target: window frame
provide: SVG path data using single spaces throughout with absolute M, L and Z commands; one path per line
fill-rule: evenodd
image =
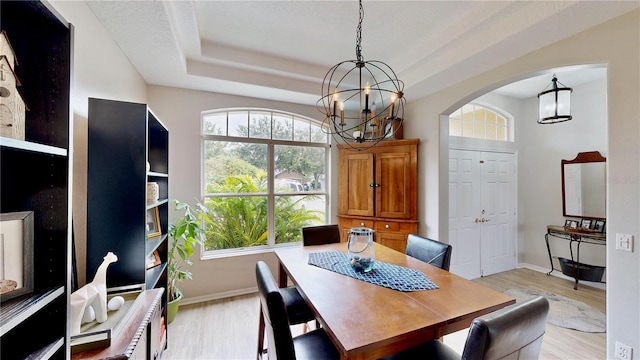
M 278 196 L 318 195 L 324 197 L 325 223 L 330 219 L 330 185 L 329 181 L 331 170 L 331 139 L 328 133 L 322 131 L 326 138 L 326 142 L 312 142 L 312 126 L 317 126 L 322 130 L 323 123 L 319 120 L 298 114 L 272 109 L 245 107 L 247 108 L 226 108 L 203 111 L 200 118 L 201 155 L 200 162 L 200 202 L 204 204 L 208 198 L 256 196 L 266 196 L 268 205 L 267 216 L 267 228 L 268 234 L 267 245 L 254 246 L 247 248 L 240 248 L 213 250 L 206 250 L 204 244 L 201 245 L 201 260 L 240 255 L 244 255 L 269 252 L 278 247 L 297 246 L 298 242 L 276 244 L 275 223 L 275 201 Z M 265 144 L 267 148 L 267 193 L 207 193 L 205 179 L 205 145 L 207 141 L 239 142 L 253 144 Z M 325 185 L 321 190 L 312 190 L 301 192 L 277 192 L 275 184 L 275 146 L 290 146 L 324 148 L 324 161 L 325 167 L 324 171 Z M 291 131 L 292 139 L 288 140 L 273 139 L 273 130 L 271 130 L 269 138 L 250 137 L 251 133 L 250 127 L 247 131 L 247 136 L 229 136 L 229 112 L 237 113 L 242 112 L 247 112 L 249 116 L 247 126 L 251 126 L 251 113 L 260 112 L 267 112 L 271 114 L 271 129 L 273 129 L 275 115 L 283 115 L 292 117 Z M 226 135 L 211 135 L 205 133 L 205 115 L 227 113 L 227 124 Z M 309 141 L 296 141 L 295 124 L 297 120 L 309 121 L 310 125 L 309 134 Z

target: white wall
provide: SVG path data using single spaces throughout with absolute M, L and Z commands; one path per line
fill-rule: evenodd
M 447 131 L 441 125 L 441 114 L 447 114 L 480 95 L 505 84 L 556 67 L 585 64 L 608 64 L 607 101 L 608 117 L 608 150 L 602 153 L 607 155 L 608 175 L 608 191 L 607 227 L 612 239 L 615 233 L 633 234 L 636 240 L 640 233 L 640 91 L 640 11 L 633 11 L 601 25 L 533 52 L 499 67 L 421 99 L 409 102 L 406 110 L 406 119 L 417 119 L 405 122 L 405 130 L 422 138 L 420 154 L 419 175 L 421 184 L 418 190 L 420 198 L 419 203 L 420 220 L 428 225 L 420 231 L 442 240 L 447 240 L 448 209 L 447 188 L 448 166 L 447 156 L 448 140 Z M 634 359 L 640 358 L 640 258 L 637 251 L 633 253 L 616 251 L 614 241 L 609 241 L 607 245 L 607 358 L 614 358 L 613 347 L 616 340 L 634 347 Z M 537 220 L 539 227 L 561 218 L 561 209 L 559 215 Z M 567 155 L 559 154 L 550 160 L 540 158 L 539 162 L 556 162 Z M 598 144 L 588 144 L 585 140 L 585 150 L 593 150 Z M 569 149 L 565 150 L 570 158 L 579 150 L 577 146 L 569 154 Z M 531 162 L 539 160 L 533 156 L 529 156 Z M 541 229 L 532 229 L 530 233 L 538 233 Z M 559 179 L 559 173 L 549 177 Z M 558 205 L 548 204 L 549 210 Z
M 538 105 L 537 97 L 524 101 L 525 116 L 519 124 L 520 136 L 520 161 L 519 184 L 520 191 L 519 208 L 519 226 L 520 262 L 527 263 L 548 268 L 549 262 L 543 235 L 547 225 L 564 225 L 564 219 L 562 215 L 561 159 L 572 160 L 579 152 L 598 151 L 604 156 L 608 158 L 607 129 L 606 79 L 598 81 L 580 86 L 575 86 L 572 95 L 572 110 L 573 120 L 551 125 L 541 125 L 536 122 Z M 580 249 L 580 261 L 589 264 L 606 265 L 606 248 L 602 246 L 583 245 Z M 551 242 L 553 254 L 558 256 L 569 257 L 567 241 L 556 240 Z
M 81 286 L 85 283 L 86 254 L 86 213 L 87 141 L 87 133 L 88 97 L 95 97 L 146 103 L 146 85 L 144 81 L 84 2 L 78 1 L 52 1 L 51 4 L 58 13 L 74 26 L 73 73 L 72 91 L 73 133 L 73 220 L 78 270 L 78 281 Z
M 317 119 L 320 114 L 315 107 L 296 104 L 214 93 L 181 89 L 161 86 L 149 86 L 148 91 L 150 107 L 168 129 L 170 134 L 169 139 L 169 191 L 171 198 L 193 204 L 201 199 L 201 161 L 200 116 L 202 111 L 215 109 L 237 107 L 250 107 L 267 108 L 286 111 Z M 187 303 L 244 293 L 255 289 L 255 263 L 259 260 L 266 261 L 276 271 L 276 258 L 271 250 L 261 253 L 204 260 L 200 260 L 199 256 L 193 256 L 192 270 L 194 281 L 183 281 L 179 286 L 185 295 L 183 303 Z M 337 198 L 337 187 L 329 189 L 330 198 Z M 331 214 L 337 214 L 337 203 L 333 200 Z M 334 152 L 334 158 L 331 162 L 332 169 L 337 167 L 338 162 Z M 337 170 L 331 170 L 333 178 L 337 178 Z M 170 211 L 170 218 L 176 215 Z

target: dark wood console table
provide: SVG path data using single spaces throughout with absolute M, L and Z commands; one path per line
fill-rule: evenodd
M 580 255 L 580 245 L 583 243 L 599 245 L 606 245 L 606 233 L 588 231 L 581 229 L 569 228 L 562 226 L 548 225 L 545 238 L 551 269 L 546 275 L 550 275 L 554 270 L 560 270 L 566 275 L 574 278 L 575 282 L 574 287 L 577 290 L 579 280 L 591 281 L 604 283 L 601 278 L 606 267 L 580 263 L 579 259 Z M 561 265 L 561 269 L 555 269 L 549 243 L 549 237 L 552 237 L 569 241 L 569 247 L 571 259 L 558 258 Z M 574 258 L 573 246 L 574 242 L 576 245 L 576 255 Z

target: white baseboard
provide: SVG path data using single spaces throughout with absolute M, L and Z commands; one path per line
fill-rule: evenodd
M 219 293 L 196 297 L 185 297 L 182 301 L 181 299 L 180 305 L 187 305 L 191 304 L 204 302 L 212 300 L 217 300 L 234 296 L 247 295 L 245 294 L 257 293 L 258 290 L 256 286 L 251 288 L 239 289 L 231 291 Z
M 518 263 L 517 268 L 525 268 L 540 272 L 547 273 L 549 272 L 549 268 L 546 268 L 526 263 Z M 606 283 L 595 282 L 587 281 L 580 280 L 578 284 L 578 289 L 582 285 L 590 286 L 599 289 L 606 290 Z M 575 281 L 574 278 L 565 275 L 559 270 L 554 270 L 550 275 L 554 276 L 571 281 Z

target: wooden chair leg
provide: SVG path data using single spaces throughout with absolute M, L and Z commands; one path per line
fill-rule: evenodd
M 264 340 L 265 326 L 265 322 L 262 311 L 262 306 L 260 306 L 259 323 L 258 343 L 257 346 L 257 360 L 261 360 L 263 352 L 264 352 Z

